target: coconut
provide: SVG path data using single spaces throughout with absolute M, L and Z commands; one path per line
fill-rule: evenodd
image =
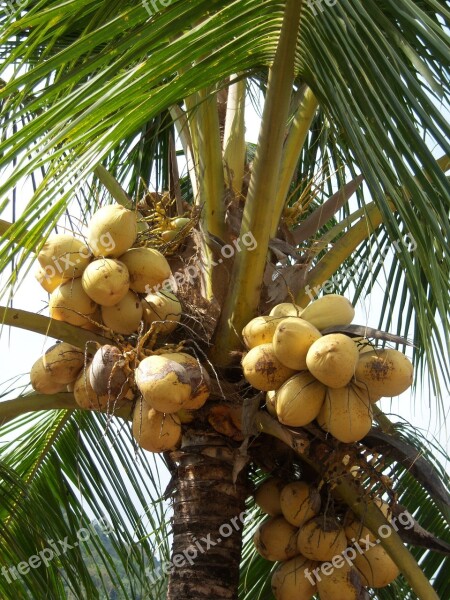
M 273 337 L 277 326 L 283 319 L 269 316 L 260 316 L 251 320 L 242 331 L 243 340 L 247 348 L 250 349 L 262 344 L 266 344 L 272 342 Z
M 53 292 L 58 286 L 65 282 L 71 278 L 65 278 L 58 273 L 53 274 L 53 270 L 49 269 L 45 269 L 39 265 L 38 265 L 36 270 L 34 274 L 36 279 L 45 291 L 49 293 Z
M 153 408 L 158 411 L 165 413 L 174 413 L 185 407 L 185 405 L 190 399 L 192 394 L 191 379 L 186 369 L 181 365 L 173 360 L 168 359 L 162 356 L 155 355 L 142 359 L 135 373 L 136 383 L 146 402 Z
M 318 423 L 321 428 L 330 433 L 337 439 L 344 443 L 352 443 L 360 440 L 365 437 L 371 428 L 373 416 L 373 410 L 369 400 L 368 394 L 362 389 L 352 385 L 337 389 L 328 388 L 323 406 L 317 418 Z
M 336 566 L 331 572 L 326 574 L 321 569 L 320 576 L 317 581 L 317 590 L 319 593 L 320 600 L 358 600 L 361 598 L 362 586 L 361 578 L 359 572 L 355 569 L 348 565 L 343 557 L 335 557 L 332 563 L 340 566 Z
M 176 414 L 164 414 L 149 407 L 147 403 L 144 401 L 136 405 L 133 415 L 132 430 L 133 436 L 142 448 L 151 452 L 158 453 L 166 451 L 175 448 L 181 437 L 181 426 L 179 418 Z
M 327 386 L 333 388 L 340 388 L 345 386 L 349 383 L 355 372 L 355 368 L 359 357 L 358 351 L 352 339 L 345 335 L 339 333 L 326 335 L 320 338 L 313 343 L 309 349 L 306 358 L 306 364 L 310 372 L 320 381 Z
M 331 561 L 333 557 L 343 552 L 347 546 L 347 541 L 344 530 L 334 519 L 320 516 L 305 523 L 301 528 L 298 535 L 297 544 L 299 553 L 311 560 L 324 561 Z
M 43 357 L 40 357 L 33 365 L 30 371 L 30 379 L 33 389 L 37 392 L 44 394 L 55 394 L 66 390 L 66 384 L 56 382 L 53 377 L 51 371 L 46 369 L 43 363 Z
M 289 523 L 281 516 L 274 516 L 264 521 L 260 524 L 255 533 L 253 539 L 254 544 L 259 554 L 271 562 L 286 560 L 299 554 L 296 543 L 298 529 Z
M 55 277 L 59 276 L 63 279 L 70 279 L 80 277 L 91 259 L 91 255 L 86 245 L 80 240 L 69 234 L 54 234 L 49 236 L 37 256 L 39 262 L 47 277 Z
M 275 317 L 282 317 L 282 318 L 291 316 L 296 317 L 300 317 L 303 310 L 300 306 L 293 303 L 280 303 L 273 307 L 269 314 L 270 316 Z
M 49 311 L 50 317 L 56 320 L 64 321 L 75 326 L 81 326 L 86 325 L 90 322 L 89 317 L 95 314 L 97 307 L 96 303 L 84 292 L 80 279 L 73 279 L 62 284 L 51 293 L 49 301 Z
M 170 223 L 171 229 L 165 230 L 161 233 L 161 237 L 164 241 L 168 242 L 174 240 L 180 234 L 181 230 L 185 228 L 192 220 L 188 218 L 178 217 L 179 218 L 172 219 Z
M 276 390 L 290 377 L 296 372 L 287 367 L 280 362 L 275 355 L 272 344 L 268 343 L 257 346 L 251 349 L 244 357 L 242 361 L 242 365 L 244 376 L 251 385 L 257 389 L 263 391 Z
M 90 298 L 102 306 L 112 306 L 116 304 L 125 296 L 129 289 L 129 276 L 128 271 L 124 264 L 117 260 L 111 259 L 98 259 L 88 265 L 83 274 L 81 279 L 83 288 Z
M 277 392 L 274 390 L 266 392 L 266 408 L 269 414 L 274 417 L 278 419 L 276 408 L 276 400 Z
M 116 346 L 106 345 L 98 349 L 93 358 L 89 371 L 90 383 L 94 391 L 100 395 L 108 394 L 112 397 L 116 398 L 126 392 L 128 388 L 127 381 L 128 377 L 125 368 L 126 362 L 121 351 Z
M 272 590 L 276 600 L 309 600 L 313 597 L 317 590 L 315 582 L 312 573 L 319 565 L 315 562 L 307 560 L 304 556 L 297 556 L 289 560 L 282 562 L 273 573 L 271 582 Z
M 307 371 L 302 371 L 289 379 L 281 386 L 277 392 L 276 399 L 276 412 L 278 420 L 283 424 L 294 427 L 300 427 L 309 424 L 317 417 L 325 399 L 326 387 L 315 378 L 312 374 Z
M 45 370 L 49 372 L 56 383 L 67 385 L 75 380 L 83 367 L 85 361 L 84 352 L 78 348 L 68 343 L 63 342 L 54 345 L 45 352 L 41 359 Z
M 281 479 L 276 477 L 269 477 L 257 487 L 254 496 L 255 502 L 265 514 L 272 516 L 282 515 L 280 500 L 280 495 L 281 491 L 285 485 Z
M 130 288 L 135 291 L 140 293 L 149 292 L 154 288 L 159 288 L 164 281 L 170 278 L 171 274 L 171 268 L 165 257 L 156 249 L 144 247 L 130 249 L 119 258 L 126 266 L 129 272 L 130 278 Z
M 344 297 L 337 294 L 328 294 L 309 304 L 303 311 L 301 317 L 313 325 L 320 330 L 335 326 L 344 326 L 350 324 L 354 318 L 355 312 L 354 308 L 350 302 Z
M 374 543 L 376 540 L 376 536 L 366 527 L 364 527 L 362 522 L 351 512 L 347 516 L 344 525 L 345 533 L 348 540 L 354 542 L 368 539 Z M 374 502 L 378 507 L 389 522 L 392 522 L 392 512 L 388 503 L 384 502 L 379 498 L 375 498 Z
M 321 337 L 320 332 L 312 325 L 301 318 L 289 317 L 279 323 L 274 334 L 272 343 L 275 355 L 281 363 L 290 368 L 296 370 L 302 370 L 306 369 L 306 357 L 309 349 L 312 344 Z
M 363 585 L 374 588 L 381 588 L 386 586 L 393 582 L 399 574 L 399 570 L 397 566 L 381 545 L 368 548 L 363 554 L 358 554 L 354 560 L 354 565 L 358 570 L 361 575 Z
M 195 357 L 193 357 L 185 353 L 168 353 L 166 354 L 160 355 L 170 360 L 173 360 L 185 368 L 190 378 L 191 382 L 192 393 L 191 398 L 182 406 L 186 409 L 191 410 L 197 410 L 203 406 L 209 397 L 210 394 L 211 382 L 209 375 L 206 370 Z
M 75 400 L 81 408 L 92 410 L 104 410 L 113 405 L 114 403 L 114 398 L 110 398 L 108 394 L 102 395 L 98 395 L 92 388 L 90 381 L 90 364 L 87 368 L 82 370 L 75 382 L 73 392 Z
M 373 397 L 382 396 L 390 397 L 399 395 L 408 389 L 411 385 L 413 381 L 413 366 L 410 360 L 402 353 L 394 349 L 385 349 L 381 350 L 374 350 L 360 355 L 355 372 L 355 378 L 358 384 L 366 386 Z
M 89 246 L 96 257 L 118 257 L 131 248 L 137 237 L 137 218 L 135 213 L 117 204 L 106 206 L 101 208 L 95 212 L 88 226 L 87 235 L 87 239 Z
M 320 496 L 317 490 L 306 483 L 307 482 L 296 481 L 288 484 L 282 489 L 280 496 L 280 504 L 283 515 L 286 520 L 293 525 L 299 527 L 314 517 L 319 513 L 321 502 Z
M 135 293 L 128 291 L 124 297 L 116 304 L 112 306 L 105 306 L 101 308 L 101 312 L 103 323 L 115 332 L 125 335 L 130 335 L 138 330 L 143 314 L 143 308 L 141 300 Z
M 149 327 L 156 321 L 158 324 L 158 333 L 169 334 L 174 330 L 180 320 L 182 309 L 181 304 L 174 293 L 163 291 L 155 293 L 148 294 L 143 301 L 143 320 Z

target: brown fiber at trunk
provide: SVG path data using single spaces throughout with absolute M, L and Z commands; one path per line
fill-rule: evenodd
M 209 600 L 220 599 L 235 600 L 238 596 L 239 568 L 242 544 L 242 523 L 239 517 L 245 509 L 245 499 L 248 494 L 245 470 L 241 472 L 235 485 L 233 481 L 233 466 L 237 444 L 212 432 L 188 431 L 183 437 L 181 450 L 172 455 L 177 464 L 177 487 L 174 493 L 172 567 L 169 579 L 168 600 Z M 176 556 L 181 564 L 177 569 Z

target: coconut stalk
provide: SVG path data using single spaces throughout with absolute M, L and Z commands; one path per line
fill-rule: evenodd
M 176 486 L 173 496 L 173 546 L 167 600 L 206 600 L 215 599 L 238 600 L 239 570 L 241 557 L 243 523 L 239 517 L 245 509 L 245 500 L 248 493 L 245 470 L 241 471 L 235 480 L 234 467 L 237 448 L 233 451 L 228 440 L 214 432 L 204 429 L 191 429 L 184 432 L 180 450 L 171 453 L 171 459 L 176 465 L 174 472 Z
M 26 413 L 47 410 L 88 410 L 81 407 L 76 403 L 73 393 L 66 392 L 49 395 L 36 393 L 32 393 L 13 399 L 0 402 L 0 427 L 19 416 Z M 114 416 L 131 421 L 131 403 L 117 408 L 114 412 Z M 108 408 L 103 409 L 96 409 L 96 412 L 101 412 L 108 413 Z
M 0 320 L 2 324 L 27 330 L 69 343 L 80 348 L 84 348 L 88 343 L 97 343 L 102 345 L 111 343 L 111 340 L 93 332 L 41 315 L 29 312 L 24 310 L 0 306 Z
M 401 571 L 419 600 L 439 600 L 435 591 L 412 555 L 404 545 L 399 534 L 395 531 L 379 509 L 374 503 L 361 498 L 361 489 L 355 483 L 342 480 L 333 488 L 334 494 L 343 500 L 377 538 L 380 538 L 380 543 Z M 296 439 L 298 435 L 291 432 L 265 412 L 259 411 L 255 419 L 255 425 L 259 431 L 274 436 L 288 445 L 310 466 L 317 472 L 320 473 L 319 465 L 324 463 L 325 456 L 314 456 L 314 450 L 300 436 L 300 440 Z M 382 538 L 378 534 L 381 526 L 388 526 L 391 531 L 389 537 Z
M 310 130 L 311 124 L 319 104 L 311 89 L 306 85 L 302 91 L 300 100 L 292 121 L 286 141 L 284 145 L 281 169 L 276 197 L 272 223 L 271 238 L 276 237 L 277 230 L 288 195 L 290 186 L 294 175 L 303 146 Z
M 246 149 L 245 136 L 245 103 L 246 79 L 236 82 L 230 85 L 228 93 L 227 106 L 223 146 L 223 155 L 225 166 L 225 180 L 229 180 L 229 183 L 235 194 L 239 196 L 241 192 L 245 168 Z M 231 79 L 235 78 L 232 74 Z
M 215 345 L 212 352 L 215 363 L 224 366 L 230 362 L 230 352 L 240 346 L 240 332 L 256 313 L 258 308 L 274 214 L 274 200 L 276 196 L 283 154 L 283 145 L 293 85 L 295 56 L 302 3 L 297 0 L 287 0 L 285 12 L 278 45 L 273 64 L 270 68 L 267 92 L 258 143 L 247 197 L 243 214 L 240 236 L 252 233 L 258 245 L 251 251 L 244 247 L 235 256 L 229 289 L 216 330 Z

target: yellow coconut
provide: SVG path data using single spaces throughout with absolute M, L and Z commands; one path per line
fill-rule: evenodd
M 115 332 L 125 335 L 130 335 L 138 330 L 143 314 L 143 308 L 142 303 L 138 295 L 129 290 L 124 297 L 116 304 L 112 306 L 102 306 L 101 311 L 102 319 L 104 324 Z
M 94 255 L 98 257 L 119 257 L 131 247 L 135 241 L 137 236 L 137 220 L 136 213 L 127 209 L 120 205 L 116 204 L 107 206 L 101 208 L 95 212 L 88 226 L 87 235 L 87 241 Z
M 101 258 L 90 263 L 83 273 L 81 281 L 84 290 L 88 296 L 101 306 L 112 306 L 116 304 L 125 296 L 129 289 L 129 275 L 126 266 L 118 260 L 105 258 Z
M 158 289 L 171 275 L 171 271 L 170 266 L 165 257 L 156 249 L 144 247 L 133 248 L 122 255 L 120 259 L 126 266 L 129 272 L 130 278 L 130 289 L 140 293 L 152 293 L 158 291 Z
M 281 516 L 274 516 L 264 521 L 260 524 L 255 533 L 253 539 L 254 544 L 259 554 L 271 562 L 280 561 L 289 559 L 299 554 L 296 543 L 298 529 L 289 523 Z
M 300 427 L 309 424 L 317 417 L 325 399 L 326 387 L 316 379 L 312 374 L 307 371 L 303 371 L 288 379 L 278 390 L 276 396 L 276 413 L 279 421 L 286 425 L 294 427 Z
M 276 390 L 290 377 L 296 372 L 287 367 L 280 362 L 275 355 L 272 344 L 261 344 L 253 348 L 245 355 L 242 361 L 242 366 L 244 375 L 248 382 L 255 388 L 263 391 Z
M 342 556 L 336 555 L 333 559 L 333 564 L 322 565 L 317 582 L 317 589 L 320 600 L 357 600 L 361 599 L 362 585 L 361 577 L 358 571 L 347 564 Z
M 308 560 L 302 556 L 297 556 L 289 560 L 282 562 L 273 573 L 271 582 L 272 590 L 276 600 L 309 600 L 313 597 L 317 590 L 316 584 L 313 574 L 314 569 L 318 567 L 318 563 Z
M 278 418 L 277 412 L 276 409 L 276 398 L 277 392 L 274 390 L 266 392 L 266 408 L 270 415 L 276 418 Z
M 184 403 L 183 408 L 187 410 L 197 410 L 203 406 L 209 397 L 210 394 L 211 382 L 209 375 L 206 370 L 196 358 L 184 353 L 168 353 L 160 356 L 176 362 L 185 368 L 190 378 L 192 391 L 190 399 Z
M 155 293 L 148 294 L 143 301 L 143 320 L 149 327 L 154 323 L 158 323 L 158 332 L 165 334 L 169 334 L 175 329 L 180 320 L 182 311 L 181 304 L 174 293 L 163 291 Z
M 41 359 L 44 367 L 51 375 L 56 383 L 67 384 L 74 382 L 84 365 L 85 359 L 84 352 L 80 349 L 68 343 L 63 342 L 54 345 L 45 352 Z
M 139 445 L 144 449 L 154 453 L 159 453 L 175 448 L 179 441 L 181 436 L 181 426 L 179 418 L 176 414 L 163 414 L 149 407 L 145 401 L 137 402 L 133 415 L 132 430 L 133 436 Z
M 277 326 L 284 318 L 280 318 L 268 316 L 260 316 L 253 319 L 246 325 L 242 331 L 243 340 L 247 348 L 250 349 L 262 344 L 271 343 Z
M 325 385 L 332 388 L 340 388 L 345 386 L 350 382 L 355 372 L 355 368 L 360 355 L 352 339 L 345 335 L 339 334 L 333 334 L 325 335 L 314 342 L 309 349 L 306 358 L 306 364 L 310 372 L 320 381 Z
M 135 373 L 136 383 L 145 400 L 151 407 L 160 412 L 167 413 L 174 413 L 185 407 L 185 405 L 190 399 L 192 394 L 191 379 L 186 369 L 178 363 L 162 356 L 155 355 L 142 359 Z
M 361 575 L 363 585 L 374 588 L 381 588 L 386 586 L 393 582 L 399 574 L 399 570 L 397 566 L 381 545 L 377 545 L 368 549 L 362 554 L 358 554 L 354 560 L 354 565 L 358 570 Z
M 56 320 L 64 321 L 70 324 L 78 326 L 87 325 L 90 321 L 89 317 L 95 314 L 97 307 L 96 303 L 84 292 L 80 279 L 73 279 L 62 284 L 51 293 L 49 301 L 49 311 L 50 317 Z
M 358 384 L 366 386 L 374 397 L 379 396 L 385 396 L 390 397 L 399 395 L 408 389 L 411 385 L 413 381 L 413 366 L 410 360 L 402 353 L 394 349 L 383 349 L 365 353 L 360 356 L 356 366 L 355 374 L 355 378 Z
M 33 365 L 30 371 L 30 381 L 33 388 L 36 392 L 44 394 L 53 394 L 66 391 L 66 385 L 55 381 L 50 371 L 46 369 L 41 356 Z
M 60 277 L 63 279 L 68 279 L 80 277 L 92 258 L 91 254 L 85 243 L 69 234 L 54 234 L 49 236 L 37 256 L 37 258 L 47 277 Z
M 367 394 L 364 390 L 352 385 L 337 389 L 328 388 L 323 406 L 317 418 L 319 426 L 340 441 L 344 443 L 352 443 L 360 440 L 366 436 L 371 428 L 373 416 L 373 410 Z
M 280 478 L 274 477 L 270 477 L 259 485 L 254 494 L 255 503 L 259 506 L 264 513 L 270 516 L 277 516 L 282 514 L 280 499 L 280 494 L 285 484 Z
M 49 293 L 53 292 L 58 286 L 70 279 L 69 277 L 65 278 L 58 273 L 53 274 L 53 270 L 47 269 L 47 270 L 42 267 L 39 264 L 34 274 L 36 279 L 45 291 Z
M 320 516 L 305 523 L 301 528 L 298 535 L 297 544 L 299 553 L 311 560 L 324 561 L 331 561 L 335 555 L 341 554 L 347 548 L 347 539 L 343 529 L 334 519 Z
M 344 527 L 347 539 L 352 542 L 356 541 L 369 539 L 372 542 L 376 540 L 376 536 L 366 527 L 363 524 L 353 513 L 349 513 L 346 518 L 344 525 Z M 379 498 L 375 498 L 374 502 L 378 507 L 389 522 L 392 522 L 392 512 L 388 503 L 384 502 Z
M 343 296 L 335 294 L 328 294 L 314 301 L 303 310 L 301 317 L 312 324 L 320 330 L 335 326 L 344 326 L 350 324 L 354 318 L 355 312 L 354 308 L 350 302 Z
M 299 481 L 288 483 L 282 490 L 280 496 L 280 504 L 283 516 L 290 523 L 295 526 L 299 527 L 314 517 L 319 513 L 321 502 L 320 495 L 317 490 L 305 482 Z
M 277 317 L 288 317 L 292 316 L 296 317 L 300 317 L 303 310 L 300 306 L 292 303 L 280 303 L 273 307 L 268 316 Z
M 290 368 L 298 371 L 306 369 L 306 357 L 309 349 L 313 343 L 321 337 L 320 332 L 312 325 L 301 318 L 289 317 L 279 323 L 274 334 L 272 343 L 275 355 L 281 363 Z
M 93 389 L 90 383 L 90 364 L 87 368 L 82 370 L 75 382 L 73 392 L 75 400 L 81 408 L 92 410 L 105 410 L 109 408 L 113 408 L 116 399 L 108 394 L 102 395 L 98 395 Z

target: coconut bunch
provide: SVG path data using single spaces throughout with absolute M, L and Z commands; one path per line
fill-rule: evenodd
M 370 531 L 352 514 L 344 518 L 327 516 L 321 512 L 321 498 L 316 488 L 303 481 L 284 482 L 277 477 L 269 477 L 255 491 L 255 502 L 268 517 L 257 528 L 253 539 L 257 552 L 269 561 L 280 562 L 272 577 L 272 589 L 277 600 L 310 600 L 316 593 L 321 600 L 334 600 L 341 598 L 348 600 L 358 600 L 362 587 L 381 588 L 392 582 L 399 574 L 398 568 L 380 544 L 366 549 L 365 540 L 376 541 Z M 345 560 L 342 554 L 348 547 L 357 545 L 365 551 L 357 552 L 353 562 Z M 389 505 L 378 498 L 374 501 L 389 520 L 391 516 Z M 314 576 L 314 569 L 318 569 L 319 578 Z M 325 566 L 321 569 L 323 563 L 332 563 Z
M 50 235 L 37 256 L 39 264 L 36 277 L 46 291 L 50 292 L 49 309 L 50 317 L 84 328 L 90 328 L 98 321 L 113 332 L 124 335 L 130 335 L 138 331 L 142 320 L 148 328 L 154 323 L 158 323 L 159 333 L 168 334 L 176 328 L 181 316 L 181 304 L 173 293 L 160 289 L 172 274 L 170 266 L 161 252 L 151 247 L 134 247 L 139 229 L 138 214 L 119 205 L 109 205 L 95 212 L 87 228 L 86 243 L 68 234 Z
M 343 443 L 352 443 L 361 440 L 371 429 L 373 414 L 372 404 L 384 396 L 395 396 L 409 388 L 413 379 L 413 366 L 403 353 L 393 349 L 378 349 L 362 338 L 353 338 L 343 333 L 321 333 L 331 328 L 346 326 L 352 322 L 355 313 L 354 308 L 347 299 L 340 295 L 329 294 L 313 302 L 304 309 L 294 304 L 284 303 L 275 306 L 268 316 L 260 316 L 249 322 L 241 333 L 248 350 L 241 362 L 245 378 L 254 388 L 267 392 L 266 409 L 283 424 L 293 427 L 305 426 L 316 420 L 320 427 Z

